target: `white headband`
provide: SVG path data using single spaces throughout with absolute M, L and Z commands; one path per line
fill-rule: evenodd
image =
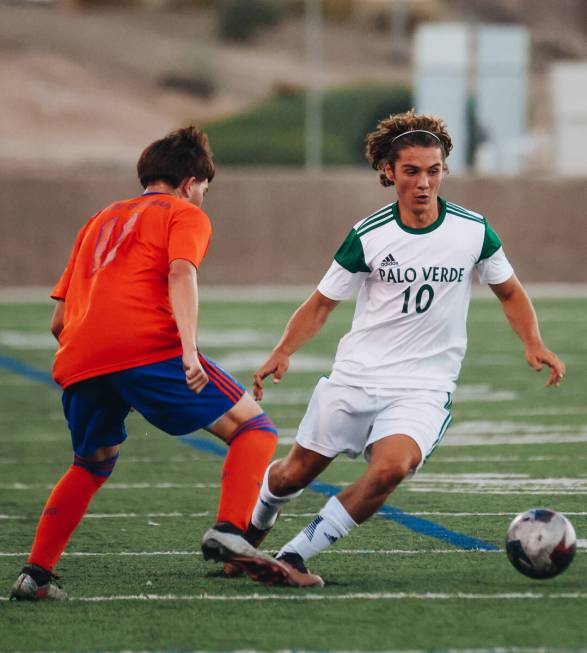
M 421 129 L 415 129 L 413 130 L 409 130 L 402 133 L 395 137 L 391 142 L 392 144 L 401 137 L 415 133 L 425 133 L 430 135 L 434 137 L 438 142 L 442 144 L 442 142 L 438 135 L 434 133 L 427 130 Z

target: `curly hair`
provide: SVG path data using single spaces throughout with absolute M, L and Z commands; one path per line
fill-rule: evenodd
M 215 169 L 209 144 L 206 134 L 192 125 L 173 131 L 163 138 L 151 143 L 142 153 L 137 163 L 137 171 L 140 182 L 143 188 L 156 181 L 163 181 L 170 184 L 173 188 L 177 188 L 186 177 L 194 177 L 200 182 L 205 180 L 212 181 L 215 174 Z
M 365 154 L 373 169 L 380 172 L 380 183 L 384 186 L 394 185 L 383 171 L 387 162 L 393 168 L 401 150 L 407 147 L 419 146 L 426 147 L 439 147 L 441 151 L 444 171 L 448 171 L 445 161 L 453 147 L 450 136 L 443 121 L 437 116 L 416 114 L 414 108 L 404 113 L 391 115 L 378 123 L 375 130 L 367 135 Z M 399 139 L 395 140 L 399 135 L 403 135 Z

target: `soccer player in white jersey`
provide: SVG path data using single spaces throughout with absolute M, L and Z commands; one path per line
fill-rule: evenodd
M 263 380 L 271 374 L 277 383 L 288 369 L 289 357 L 316 334 L 339 302 L 358 295 L 352 329 L 340 340 L 331 376 L 319 380 L 288 456 L 269 465 L 247 535 L 256 546 L 273 525 L 282 506 L 295 497 L 342 452 L 353 458 L 363 453 L 369 463 L 360 479 L 328 500 L 315 519 L 281 549 L 277 557 L 290 572 L 291 585 L 323 585 L 322 578 L 307 571 L 304 563 L 373 515 L 402 480 L 417 471 L 441 441 L 450 422 L 452 397 L 467 343 L 466 322 L 473 274 L 494 291 L 513 330 L 523 342 L 527 363 L 536 370 L 549 366 L 548 386 L 559 386 L 566 370 L 563 362 L 543 344 L 533 306 L 507 259 L 498 236 L 482 215 L 446 201 L 438 195 L 452 143 L 444 124 L 439 118 L 407 112 L 382 120 L 368 136 L 366 154 L 384 186 L 395 186 L 398 200 L 356 223 L 335 255 L 333 263 L 314 292 L 293 314 L 270 357 L 254 376 L 255 398 L 263 399 Z M 279 582 L 282 578 L 264 578 L 269 582 Z

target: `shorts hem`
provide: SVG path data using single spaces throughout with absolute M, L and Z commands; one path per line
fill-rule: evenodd
M 295 439 L 298 444 L 304 448 L 315 452 L 326 457 L 330 458 L 334 458 L 342 452 L 334 450 L 326 447 L 312 440 L 306 439 L 298 434 Z

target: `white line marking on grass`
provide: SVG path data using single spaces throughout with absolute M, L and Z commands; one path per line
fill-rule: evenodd
M 460 649 L 452 648 L 434 649 L 441 653 L 548 653 L 544 647 L 538 648 L 504 647 L 494 647 L 496 648 Z M 372 651 L 363 651 L 359 649 L 350 650 L 329 650 L 315 651 L 303 649 L 279 649 L 273 653 L 430 653 L 430 649 L 424 649 Z M 558 648 L 554 649 L 547 649 L 553 653 L 587 653 L 587 649 L 567 649 Z M 124 651 L 99 651 L 99 653 L 155 653 L 152 651 L 134 651 L 125 649 Z M 254 649 L 233 650 L 231 653 L 263 653 L 265 652 Z M 188 650 L 183 653 L 226 653 L 226 651 L 200 651 Z M 179 653 L 176 651 L 162 651 L 158 650 L 157 653 Z M 34 651 L 28 653 L 49 653 L 46 651 Z
M 482 435 L 460 435 L 450 434 L 450 428 L 443 441 L 442 446 L 484 446 L 507 445 L 516 445 L 557 444 L 587 442 L 587 433 L 571 434 L 562 434 L 554 432 L 549 435 L 533 435 L 517 434 L 513 433 L 505 435 L 499 435 L 495 436 L 490 434 Z
M 279 302 L 290 301 L 296 302 L 305 300 L 315 290 L 315 286 L 309 285 L 263 285 L 253 284 L 251 285 L 206 285 L 202 287 L 201 298 L 202 302 L 262 302 L 275 301 Z M 524 288 L 532 298 L 549 298 L 553 299 L 570 298 L 574 299 L 587 297 L 587 283 L 527 283 Z M 0 289 L 0 303 L 29 304 L 40 303 L 48 305 L 50 301 L 51 286 L 7 286 Z M 495 302 L 495 296 L 488 287 L 475 284 L 472 287 L 472 299 L 489 300 Z
M 518 394 L 513 391 L 497 390 L 486 384 L 465 384 L 458 387 L 455 393 L 455 402 L 484 402 L 511 401 L 518 398 Z M 294 388 L 287 390 L 268 390 L 264 396 L 263 403 L 274 405 L 296 405 L 305 406 L 308 402 L 312 393 L 311 389 Z M 292 363 L 293 371 L 328 371 L 329 367 L 325 364 L 329 360 L 317 357 L 307 357 L 300 362 L 296 368 L 295 362 L 297 357 L 292 357 Z M 232 364 L 240 365 L 246 363 L 244 370 L 251 368 L 255 369 L 265 361 L 266 353 L 262 360 L 258 360 L 258 365 L 249 365 L 249 359 L 238 353 L 239 358 L 232 359 L 228 358 L 222 360 L 224 366 L 231 370 L 239 369 Z M 257 361 L 256 353 L 253 360 Z
M 480 493 L 495 494 L 557 494 L 580 495 L 587 494 L 587 478 L 557 478 L 533 479 L 524 474 L 479 473 L 465 474 L 433 474 L 421 473 L 406 483 L 405 487 L 409 492 L 454 493 L 476 494 Z M 111 483 L 103 485 L 105 489 L 113 491 L 143 489 L 149 490 L 172 489 L 216 489 L 220 487 L 220 483 L 185 483 L 163 482 L 154 483 L 139 482 L 135 483 Z M 52 484 L 29 484 L 15 482 L 0 485 L 0 490 L 8 490 L 23 491 L 54 488 Z M 331 482 L 340 487 L 350 486 L 353 482 L 337 480 Z
M 210 458 L 203 458 L 199 456 L 172 456 L 160 458 L 152 457 L 148 457 L 124 456 L 120 462 L 132 464 L 154 464 L 200 462 L 210 463 Z M 33 465 L 40 464 L 44 465 L 53 464 L 71 464 L 71 456 L 65 456 L 62 458 L 51 459 L 39 457 L 25 458 L 0 458 L 0 465 Z
M 86 513 L 83 519 L 130 519 L 134 518 L 143 519 L 157 518 L 162 519 L 168 518 L 173 519 L 190 519 L 207 518 L 211 516 L 212 512 L 206 511 L 198 513 L 182 513 L 178 512 L 162 513 Z M 515 517 L 520 512 L 465 512 L 443 511 L 410 511 L 410 515 L 428 517 L 470 517 L 474 518 L 485 517 Z M 31 520 L 37 520 L 39 515 L 28 515 L 0 514 L 0 520 L 8 521 Z M 316 512 L 304 512 L 300 513 L 281 513 L 281 518 L 286 520 L 301 518 L 308 519 L 316 516 Z M 587 511 L 564 511 L 564 516 L 581 517 L 587 517 Z
M 165 513 L 86 513 L 83 519 L 118 519 L 137 518 L 141 519 L 160 518 L 174 518 L 189 519 L 206 518 L 211 516 L 213 512 L 207 511 L 194 513 L 169 512 Z M 282 519 L 301 518 L 308 518 L 315 517 L 316 512 L 304 512 L 302 513 L 281 513 Z M 4 514 L 0 514 L 0 520 L 21 520 L 38 519 L 38 515 L 30 516 Z M 574 513 L 564 513 L 568 515 Z
M 475 550 L 452 548 L 448 549 L 407 550 L 401 549 L 384 550 L 368 549 L 329 549 L 322 552 L 325 555 L 418 555 L 441 554 L 466 554 L 473 553 L 486 554 L 503 553 L 503 550 Z M 63 556 L 74 557 L 148 557 L 171 556 L 202 556 L 201 551 L 129 551 L 115 552 L 111 551 L 93 552 L 66 552 L 62 554 Z M 29 552 L 0 552 L 0 557 L 20 557 L 27 556 Z
M 495 390 L 488 384 L 464 384 L 457 387 L 454 394 L 456 402 L 484 402 L 511 401 L 518 398 L 518 393 L 514 391 L 499 390 Z
M 474 421 L 462 421 L 453 426 L 450 430 L 450 434 L 469 435 L 497 435 L 504 434 L 509 436 L 513 434 L 526 435 L 545 434 L 578 433 L 582 435 L 587 435 L 587 425 L 566 425 L 562 424 L 552 425 L 543 425 L 525 422 L 507 421 L 490 421 L 476 420 Z
M 401 549 L 340 549 L 334 548 L 323 551 L 322 555 L 381 555 L 385 556 L 398 555 L 407 555 L 414 556 L 418 555 L 471 554 L 490 555 L 504 552 L 503 549 L 486 550 L 453 548 L 441 549 L 423 549 L 419 550 Z M 66 552 L 62 556 L 73 557 L 133 557 L 202 556 L 201 550 L 182 551 L 172 550 L 170 551 L 122 551 L 78 552 L 80 551 Z M 29 552 L 0 552 L 0 557 L 26 557 Z M 587 553 L 587 540 L 577 540 L 577 547 L 579 553 Z
M 161 489 L 215 489 L 220 488 L 220 483 L 197 483 L 185 484 L 169 482 L 150 483 L 144 482 L 136 483 L 117 483 L 105 484 L 102 489 L 112 491 L 142 489 L 156 490 Z M 16 482 L 11 484 L 0 484 L 0 490 L 14 490 L 23 491 L 43 489 L 48 490 L 52 490 L 55 485 L 49 484 L 27 484 Z
M 502 417 L 525 417 L 546 416 L 579 415 L 585 415 L 585 408 L 559 407 L 544 408 L 536 407 L 531 409 L 519 409 L 511 411 L 500 411 Z
M 207 329 L 198 330 L 198 339 L 202 347 L 244 347 L 252 345 L 264 345 L 269 342 L 277 341 L 278 337 L 277 333 L 252 329 L 226 329 L 214 331 Z M 0 330 L 0 345 L 8 348 L 26 350 L 46 350 L 55 351 L 57 345 L 53 336 L 44 332 L 29 332 L 9 330 Z
M 495 435 L 488 433 L 481 435 L 455 434 L 450 427 L 443 440 L 442 447 L 481 446 L 514 445 L 558 444 L 587 442 L 587 430 L 583 427 L 578 427 L 573 430 L 579 433 L 559 433 L 553 430 L 550 434 L 527 434 L 510 432 L 504 435 Z M 297 429 L 281 429 L 279 440 L 279 445 L 290 445 L 294 443 Z M 361 462 L 362 458 L 357 458 L 356 461 Z
M 236 351 L 218 359 L 218 363 L 223 367 L 233 372 L 244 372 L 254 370 L 261 366 L 267 358 L 268 350 L 258 351 L 245 350 L 247 351 Z M 299 353 L 291 359 L 290 372 L 316 372 L 320 373 L 327 372 L 332 368 L 333 359 L 329 357 L 313 356 Z M 284 399 L 288 395 L 284 392 Z
M 432 492 L 474 494 L 535 494 L 564 495 L 580 495 L 587 494 L 587 478 L 556 478 L 534 479 L 529 478 L 525 475 L 504 475 L 500 478 L 496 478 L 495 475 L 474 474 L 454 475 L 423 475 L 417 476 L 406 484 L 406 489 L 411 492 Z
M 534 456 L 524 457 L 526 456 L 465 456 L 445 457 L 441 455 L 437 455 L 434 459 L 434 463 L 467 463 L 471 462 L 488 463 L 492 463 L 501 462 L 505 463 L 522 462 L 524 463 L 531 462 L 572 461 L 583 460 L 587 460 L 587 456 L 554 455 Z
M 25 442 L 40 443 L 40 442 L 45 443 L 59 442 L 65 444 L 69 444 L 70 438 L 66 435 L 57 435 L 41 433 L 37 433 L 33 435 L 20 435 L 16 436 L 12 435 L 5 437 L 0 437 L 0 442 L 7 444 L 12 445 L 16 442 L 21 443 Z
M 79 602 L 147 601 L 209 601 L 216 602 L 267 601 L 335 601 L 358 600 L 376 601 L 415 600 L 427 601 L 446 600 L 479 600 L 483 601 L 508 600 L 568 600 L 587 599 L 587 593 L 577 592 L 556 593 L 538 592 L 519 592 L 486 594 L 458 592 L 454 593 L 440 593 L 392 592 L 375 593 L 360 592 L 356 593 L 336 594 L 315 593 L 309 594 L 275 593 L 271 594 L 217 595 L 208 594 L 184 595 L 177 595 L 169 594 L 163 595 L 149 594 L 71 597 L 68 601 Z M 9 601 L 8 597 L 1 597 L 5 601 Z

